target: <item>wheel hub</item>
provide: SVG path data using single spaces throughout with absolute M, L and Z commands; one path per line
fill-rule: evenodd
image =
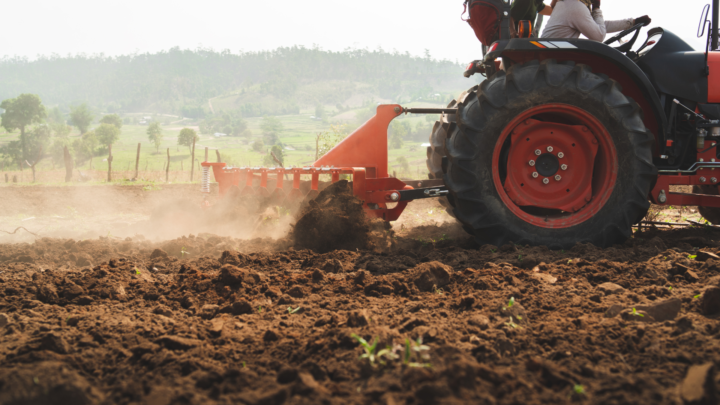
M 557 157 L 551 153 L 546 153 L 540 155 L 537 159 L 536 165 L 536 169 L 539 175 L 547 177 L 554 176 L 557 172 L 560 167 L 559 161 Z
M 523 207 L 533 207 L 558 210 L 570 213 L 580 211 L 592 198 L 593 167 L 598 149 L 598 141 L 591 131 L 584 125 L 569 125 L 553 122 L 545 122 L 533 119 L 527 119 L 515 127 L 511 133 L 511 143 L 507 161 L 507 177 L 504 184 L 504 188 L 509 198 L 517 205 Z

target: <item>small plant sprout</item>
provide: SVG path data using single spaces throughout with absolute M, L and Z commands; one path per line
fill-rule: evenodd
M 240 364 L 242 364 L 242 368 L 245 368 L 246 366 L 246 362 L 244 361 Z
M 181 256 L 183 259 L 186 254 L 189 255 L 190 253 L 185 249 L 187 248 L 183 247 L 181 249 Z
M 523 258 L 521 254 L 519 256 L 518 254 L 518 259 L 521 263 L 523 260 Z
M 509 322 L 506 322 L 505 325 L 514 329 L 518 328 L 519 327 L 518 325 L 514 323 L 512 316 L 510 317 L 509 318 Z
M 444 293 L 443 289 L 441 288 L 437 288 L 437 286 L 435 285 L 433 285 L 432 290 L 433 290 L 435 294 L 439 295 L 443 295 Z
M 351 336 L 353 338 L 360 344 L 364 351 L 364 353 L 358 359 L 366 359 L 372 367 L 376 367 L 375 361 L 376 359 L 376 350 L 378 341 L 376 337 L 372 344 L 368 343 L 365 339 L 353 333 Z
M 422 337 L 418 337 L 418 339 L 414 341 L 406 338 L 403 353 L 403 364 L 409 367 L 432 367 L 432 365 L 428 362 L 430 358 L 429 355 L 429 347 L 423 344 Z
M 497 249 L 491 249 L 492 254 L 493 253 L 496 253 Z
M 697 257 L 697 255 L 688 255 L 688 259 L 693 260 L 695 260 Z
M 633 307 L 632 310 L 631 314 L 635 316 L 644 317 L 644 315 L 638 312 L 637 312 L 636 308 Z
M 259 314 L 262 314 L 263 308 L 262 306 L 259 306 L 258 311 Z
M 140 270 L 136 267 L 134 269 L 134 274 L 139 275 L 141 274 Z
M 670 292 L 671 290 L 672 292 L 673 288 L 672 286 L 668 286 L 667 288 Z
M 288 307 L 287 310 L 290 315 L 297 313 L 300 309 L 301 307 L 298 306 L 297 308 L 293 309 L 292 307 Z
M 701 294 L 697 294 L 699 295 L 696 295 L 692 298 L 696 299 L 698 299 L 703 295 Z
M 515 303 L 515 301 L 514 297 L 511 297 L 508 302 L 507 307 L 507 308 L 511 308 Z
M 575 384 L 573 387 L 573 392 L 578 395 L 585 395 L 585 390 L 584 386 L 579 384 Z

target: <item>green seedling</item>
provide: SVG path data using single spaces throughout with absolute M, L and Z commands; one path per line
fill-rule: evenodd
M 631 314 L 635 316 L 644 317 L 644 315 L 638 312 L 637 312 L 636 308 L 633 307 L 632 310 Z
M 493 253 L 496 253 L 497 249 L 491 249 L 492 254 Z
M 516 315 L 516 317 L 518 320 L 522 320 L 522 316 L 518 315 Z
M 511 297 L 509 301 L 508 300 L 507 308 L 511 308 L 514 305 L 515 301 L 514 297 Z
M 378 342 L 377 337 L 371 345 L 363 338 L 353 333 L 351 336 L 353 338 L 363 347 L 364 353 L 358 359 L 365 359 L 369 362 L 372 367 L 376 367 L 375 361 L 376 359 L 376 351 Z
M 422 337 L 417 337 L 419 338 L 415 341 L 406 338 L 403 356 L 403 364 L 412 367 L 425 367 L 429 368 L 433 366 L 428 362 L 429 358 L 429 347 L 423 344 Z
M 182 247 L 181 250 L 181 258 L 184 258 L 184 255 L 189 254 L 187 255 L 191 254 L 187 251 L 185 247 Z
M 439 295 L 443 295 L 444 293 L 443 289 L 441 288 L 437 288 L 436 284 L 435 286 L 434 284 L 432 290 L 433 290 L 435 294 Z
M 567 263 L 568 265 L 572 264 L 572 259 L 569 259 Z
M 262 306 L 259 306 L 258 311 L 259 314 L 262 314 L 263 309 Z
M 514 329 L 518 328 L 519 326 L 516 324 L 514 322 L 512 317 L 509 317 L 509 322 L 506 322 L 505 325 L 513 328 Z
M 575 384 L 573 388 L 573 392 L 578 395 L 585 395 L 585 390 L 584 386 L 579 384 Z
M 667 288 L 670 292 L 671 290 L 672 292 L 673 288 L 672 286 L 668 286 Z
M 562 249 L 561 252 L 563 255 L 565 253 L 564 249 Z
M 297 313 L 300 309 L 299 305 L 297 308 L 293 309 L 292 307 L 288 307 L 287 310 L 290 315 Z
M 518 259 L 521 263 L 523 260 L 523 259 L 522 255 L 518 255 Z
M 696 295 L 692 298 L 696 299 L 698 299 L 703 295 L 701 294 L 697 294 L 699 295 Z
M 139 275 L 141 274 L 140 270 L 136 267 L 134 269 L 134 274 Z
M 688 259 L 693 260 L 695 260 L 697 257 L 697 255 L 688 255 Z

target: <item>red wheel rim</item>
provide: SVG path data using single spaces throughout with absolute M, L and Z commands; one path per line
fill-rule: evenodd
M 527 222 L 543 228 L 564 228 L 574 226 L 591 218 L 604 206 L 612 193 L 617 178 L 618 162 L 616 150 L 610 134 L 602 123 L 590 113 L 578 107 L 566 104 L 543 104 L 529 109 L 518 115 L 506 126 L 496 144 L 493 155 L 493 173 L 495 187 L 503 202 L 515 215 Z

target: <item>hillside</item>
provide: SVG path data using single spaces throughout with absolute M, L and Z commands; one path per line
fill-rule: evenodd
M 373 101 L 408 101 L 433 97 L 446 100 L 472 84 L 461 76 L 462 67 L 452 62 L 382 51 L 354 50 L 335 52 L 297 47 L 262 52 L 234 53 L 227 51 L 171 49 L 163 52 L 112 57 L 101 55 L 50 56 L 29 60 L 21 58 L 0 58 L 0 100 L 15 97 L 21 93 L 38 93 L 46 105 L 60 107 L 64 112 L 72 104 L 87 103 L 99 112 L 136 112 L 141 111 L 176 114 L 200 119 L 216 110 L 233 110 L 245 117 L 296 114 L 304 107 L 313 107 L 319 104 L 335 107 L 339 110 L 358 107 Z

